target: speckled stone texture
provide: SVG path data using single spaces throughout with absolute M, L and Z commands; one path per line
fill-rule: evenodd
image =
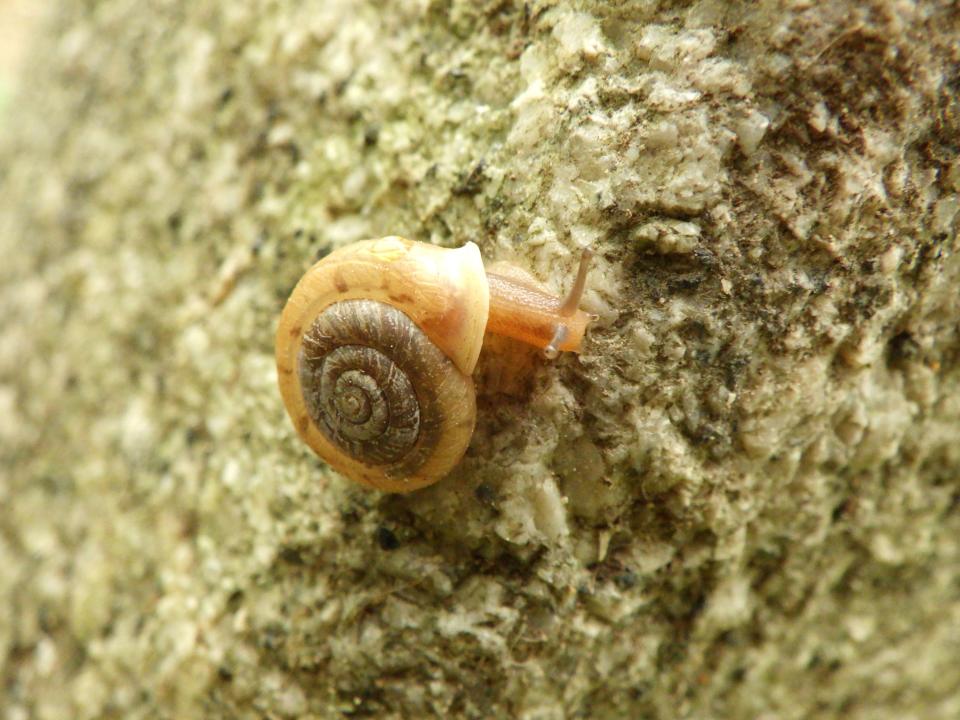
M 960 718 L 960 100 L 960 8 L 949 0 L 830 2 L 470 0 L 276 2 L 61 2 L 0 122 L 0 698 L 4 720 L 83 718 L 897 718 Z M 390 233 L 451 246 L 474 239 L 487 259 L 514 261 L 560 292 L 570 281 L 580 244 L 598 252 L 583 307 L 598 315 L 582 354 L 547 363 L 506 342 L 492 343 L 481 364 L 478 427 L 466 459 L 448 480 L 409 497 L 372 494 L 331 473 L 297 441 L 277 394 L 271 337 L 286 294 L 315 257 L 347 242 Z

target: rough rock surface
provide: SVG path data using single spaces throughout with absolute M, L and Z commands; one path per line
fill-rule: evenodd
M 61 2 L 28 70 L 29 82 L 2 119 L 0 199 L 0 699 L 6 718 L 463 717 L 467 718 L 960 717 L 960 254 L 960 9 L 950 0 L 831 2 L 472 0 L 269 2 Z M 448 245 L 475 239 L 488 260 L 512 260 L 562 290 L 584 243 L 598 252 L 585 307 L 600 316 L 580 357 L 504 363 L 518 348 L 497 343 L 482 363 L 479 427 L 465 461 L 446 482 L 404 498 L 366 492 L 327 471 L 296 439 L 276 393 L 271 334 L 286 294 L 314 257 L 351 240 L 391 233 Z

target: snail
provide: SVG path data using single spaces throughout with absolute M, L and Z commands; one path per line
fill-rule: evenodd
M 578 308 L 585 284 L 589 253 L 585 249 L 573 287 L 564 300 L 551 295 L 531 275 L 516 267 L 499 265 L 486 272 L 477 246 L 471 242 L 453 250 L 392 236 L 357 242 L 332 252 L 309 269 L 295 287 L 282 313 L 276 336 L 276 360 L 280 393 L 296 430 L 309 447 L 338 472 L 366 486 L 389 492 L 409 492 L 431 484 L 445 476 L 462 459 L 475 425 L 476 403 L 472 376 L 486 332 L 512 337 L 540 348 L 549 359 L 564 351 L 579 351 L 584 332 L 592 317 Z

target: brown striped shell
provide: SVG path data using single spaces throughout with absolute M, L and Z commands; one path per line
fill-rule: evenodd
M 314 266 L 299 282 L 285 307 L 277 333 L 276 356 L 281 393 L 298 433 L 314 451 L 337 471 L 368 486 L 391 492 L 408 492 L 436 482 L 453 468 L 466 450 L 475 423 L 476 405 L 472 374 L 482 344 L 489 302 L 486 278 L 478 249 L 471 243 L 454 251 L 392 237 L 356 243 L 330 254 Z

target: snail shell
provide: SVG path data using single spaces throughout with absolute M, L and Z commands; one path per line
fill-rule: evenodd
M 472 242 L 454 251 L 394 237 L 388 237 L 342 247 L 313 266 L 296 286 L 283 312 L 277 333 L 276 356 L 281 394 L 298 433 L 308 445 L 337 471 L 369 487 L 395 492 L 408 492 L 430 484 L 447 474 L 464 454 L 476 423 L 476 401 L 471 376 L 481 349 L 489 308 L 488 286 L 479 250 Z

